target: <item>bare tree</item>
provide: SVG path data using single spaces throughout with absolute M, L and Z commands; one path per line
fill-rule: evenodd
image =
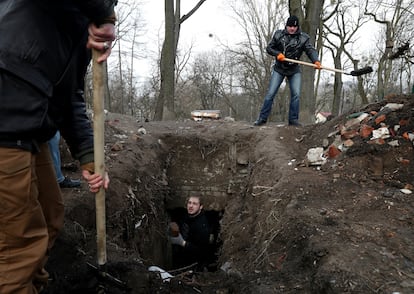
M 233 67 L 229 65 L 231 59 L 225 52 L 213 51 L 199 53 L 187 66 L 187 69 L 182 73 L 177 80 L 176 102 L 176 108 L 177 118 L 186 118 L 193 109 L 217 109 L 222 111 L 222 114 L 237 114 L 237 110 L 231 100 L 231 92 L 230 87 Z M 186 63 L 185 58 L 182 62 Z
M 342 60 L 345 54 L 357 68 L 358 64 L 358 60 L 350 52 L 350 46 L 352 46 L 356 40 L 356 35 L 359 29 L 367 20 L 364 19 L 362 11 L 358 9 L 360 0 L 354 1 L 338 2 L 338 3 L 333 11 L 324 21 L 324 28 L 327 33 L 325 38 L 324 46 L 331 52 L 333 59 L 335 68 L 344 68 L 344 63 Z M 333 104 L 331 109 L 333 114 L 336 115 L 340 114 L 343 90 L 343 82 L 341 73 L 335 73 L 334 90 Z M 367 103 L 366 94 L 363 87 L 359 87 L 359 93 L 364 103 Z
M 304 4 L 302 0 L 289 0 L 289 12 L 299 17 L 301 25 L 303 31 L 309 34 L 311 44 L 315 44 L 316 38 L 319 31 L 320 33 L 322 24 L 321 19 L 324 6 L 324 0 L 316 1 L 310 0 L 306 0 Z M 316 98 L 314 95 L 314 84 L 315 80 L 314 69 L 310 67 L 304 67 L 303 70 L 302 80 L 301 103 L 302 107 L 301 112 L 302 119 L 309 122 L 313 121 L 315 110 Z
M 376 22 L 383 26 L 383 35 L 385 39 L 385 46 L 377 46 L 377 51 L 381 53 L 378 60 L 377 79 L 377 96 L 379 100 L 382 100 L 388 92 L 392 89 L 395 82 L 392 78 L 393 66 L 393 59 L 390 59 L 393 53 L 394 44 L 401 39 L 407 23 L 412 23 L 412 12 L 414 5 L 412 1 L 402 0 L 383 1 L 367 1 L 365 8 L 365 14 L 371 17 Z
M 197 91 L 197 96 L 200 100 L 203 109 L 217 109 L 221 96 L 220 93 L 223 86 L 222 84 L 225 78 L 224 78 L 226 66 L 225 62 L 220 56 L 210 52 L 211 53 L 200 54 L 195 60 L 193 66 L 192 75 L 190 78 Z
M 108 62 L 109 89 L 106 93 L 110 93 L 105 99 L 105 108 L 113 112 L 126 113 L 126 107 L 129 114 L 134 114 L 132 107 L 136 92 L 134 62 L 142 56 L 142 47 L 137 40 L 143 33 L 144 24 L 142 22 L 139 7 L 139 2 L 132 0 L 119 1 L 116 7 L 117 21 L 116 25 L 117 37 L 113 44 L 112 53 Z M 85 96 L 90 106 L 91 103 L 91 85 L 90 81 L 91 77 L 89 71 L 85 83 Z
M 165 37 L 161 52 L 160 69 L 161 78 L 160 91 L 157 101 L 154 117 L 154 120 L 169 120 L 177 118 L 174 108 L 175 86 L 175 60 L 180 32 L 181 24 L 197 11 L 198 9 L 206 0 L 199 0 L 197 4 L 186 14 L 181 17 L 181 0 L 175 0 L 175 6 L 174 4 L 174 0 L 165 0 Z
M 125 2 L 120 2 L 117 7 L 117 39 L 113 54 L 117 54 L 117 63 L 113 66 L 112 70 L 118 72 L 111 74 L 117 79 L 113 79 L 112 94 L 113 95 L 110 107 L 114 107 L 119 112 L 123 114 L 127 113 L 132 115 L 134 111 L 132 107 L 135 93 L 134 70 L 134 61 L 142 56 L 140 45 L 137 41 L 138 37 L 142 36 L 144 25 L 141 21 L 141 16 L 139 8 L 139 2 L 131 1 L 127 1 Z M 116 87 L 117 91 L 114 91 Z
M 154 112 L 155 105 L 155 101 L 157 96 L 158 91 L 159 83 L 158 77 L 152 77 L 144 82 L 139 89 L 139 93 L 137 93 L 138 99 L 134 100 L 134 107 L 136 115 L 135 115 L 139 121 L 144 121 L 149 120 Z
M 229 4 L 245 38 L 240 44 L 232 48 L 227 48 L 227 50 L 233 57 L 234 62 L 231 66 L 235 68 L 235 77 L 240 88 L 249 99 L 250 103 L 250 120 L 255 120 L 259 110 L 263 102 L 263 98 L 266 92 L 270 78 L 272 66 L 274 60 L 271 56 L 267 54 L 265 49 L 272 37 L 275 29 L 283 25 L 286 18 L 286 12 L 279 8 L 283 6 L 287 7 L 287 1 L 279 1 L 279 3 L 272 0 L 259 1 L 245 0 L 231 1 Z M 285 113 L 286 107 L 286 100 L 279 99 L 275 102 L 278 106 L 271 116 L 277 116 L 277 110 L 280 113 Z M 284 91 L 280 91 L 277 97 L 284 97 Z M 284 118 L 279 116 L 280 120 Z

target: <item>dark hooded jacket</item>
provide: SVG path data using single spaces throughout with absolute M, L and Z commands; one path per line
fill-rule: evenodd
M 187 265 L 197 262 L 202 269 L 208 262 L 210 244 L 209 240 L 211 231 L 210 225 L 204 211 L 202 211 L 196 216 L 192 216 L 188 215 L 180 225 L 180 231 L 186 243 L 184 250 L 183 262 Z
M 277 57 L 278 54 L 282 53 L 287 58 L 299 60 L 304 51 L 308 57 L 313 63 L 318 60 L 318 54 L 314 46 L 310 43 L 310 39 L 309 35 L 303 32 L 299 28 L 295 34 L 289 34 L 286 29 L 282 30 L 277 30 L 274 34 L 271 40 L 266 49 L 267 53 L 273 56 Z M 274 66 L 274 70 L 278 72 L 283 75 L 289 76 L 298 72 L 300 72 L 300 67 L 298 64 L 290 62 L 281 62 L 276 60 Z
M 86 48 L 88 24 L 93 22 L 99 25 L 106 22 L 114 12 L 115 0 L 5 0 L 0 2 L 0 146 L 23 148 L 34 152 L 38 143 L 47 142 L 59 128 L 69 146 L 74 157 L 78 159 L 93 148 L 93 138 L 90 122 L 86 115 L 83 94 L 83 78 L 91 56 Z M 30 90 L 17 91 L 26 88 Z

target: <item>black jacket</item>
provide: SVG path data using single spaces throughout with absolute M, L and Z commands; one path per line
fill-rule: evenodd
M 212 256 L 210 240 L 210 234 L 212 234 L 212 229 L 206 216 L 203 210 L 197 216 L 193 217 L 187 215 L 185 219 L 179 224 L 181 233 L 186 243 L 184 250 L 184 264 L 188 265 L 197 262 L 200 268 L 201 269 L 211 261 Z
M 278 53 L 283 53 L 287 58 L 299 60 L 301 56 L 304 51 L 306 54 L 313 63 L 318 60 L 318 54 L 316 50 L 309 40 L 310 39 L 309 35 L 303 32 L 299 28 L 295 34 L 288 34 L 287 29 L 281 30 L 277 30 L 274 34 L 271 40 L 266 49 L 267 53 L 271 55 L 277 57 Z M 300 67 L 298 64 L 289 62 L 281 62 L 276 60 L 274 66 L 274 70 L 278 72 L 283 75 L 289 76 L 295 73 L 300 72 Z
M 113 14 L 114 0 L 2 0 L 0 4 L 0 84 L 2 92 L 0 96 L 0 146 L 22 147 L 21 142 L 25 142 L 23 148 L 34 151 L 35 147 L 29 148 L 30 142 L 39 143 L 47 141 L 55 132 L 58 127 L 68 144 L 74 157 L 79 159 L 80 155 L 93 148 L 93 140 L 91 126 L 85 112 L 85 106 L 82 95 L 84 73 L 90 58 L 86 49 L 87 27 L 90 22 L 100 23 Z M 32 87 L 31 91 L 16 91 L 9 87 L 3 87 L 4 83 L 9 83 L 11 78 L 16 82 L 15 89 Z M 15 141 L 20 143 L 13 146 Z

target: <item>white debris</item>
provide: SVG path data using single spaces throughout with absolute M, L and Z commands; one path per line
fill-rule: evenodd
M 228 272 L 228 270 L 232 268 L 232 263 L 228 261 L 226 261 L 220 268 L 222 271 L 227 272 Z
M 142 127 L 138 129 L 138 133 L 143 135 L 147 134 L 147 132 L 145 128 Z
M 220 119 L 221 117 L 221 111 L 219 110 L 195 110 L 191 112 L 191 116 L 193 120 L 198 121 L 200 121 L 206 118 L 207 119 Z
M 357 117 L 357 120 L 360 122 L 364 120 L 365 118 L 369 116 L 369 114 L 367 113 L 363 113 Z
M 394 140 L 389 142 L 388 141 L 388 145 L 392 146 L 393 147 L 398 147 L 399 145 L 399 141 L 398 140 Z
M 135 225 L 135 229 L 139 228 L 141 226 L 142 222 L 146 217 L 146 214 L 145 214 L 143 215 L 142 215 L 141 219 L 139 219 Z
M 324 157 L 324 151 L 323 147 L 315 147 L 317 148 L 313 148 L 309 149 L 306 155 L 307 161 L 309 164 L 310 165 L 322 165 L 326 163 L 326 157 Z
M 315 123 L 324 123 L 328 120 L 327 119 L 324 115 L 319 112 L 319 113 L 316 114 L 316 118 Z
M 380 111 L 384 109 L 385 108 L 387 108 L 393 111 L 398 110 L 403 108 L 404 104 L 392 103 L 388 103 L 383 107 L 382 107 Z
M 170 279 L 174 277 L 174 276 L 167 272 L 161 268 L 157 266 L 151 266 L 147 269 L 150 271 L 155 272 L 159 272 L 161 279 L 166 282 L 170 282 Z
M 372 136 L 371 140 L 377 139 L 382 138 L 380 139 L 385 139 L 390 137 L 389 131 L 387 127 L 382 127 L 372 131 Z
M 128 139 L 128 136 L 124 134 L 114 134 L 113 136 L 122 140 L 124 139 Z

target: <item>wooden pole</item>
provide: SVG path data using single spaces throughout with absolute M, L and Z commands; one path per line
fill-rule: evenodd
M 315 64 L 299 60 L 287 58 L 284 58 L 284 61 L 300 64 L 316 68 L 317 66 Z M 321 70 L 322 69 L 326 70 L 340 73 L 347 74 L 346 72 L 340 69 L 325 67 L 326 66 L 321 66 Z
M 359 76 L 373 72 L 373 70 L 371 66 L 367 66 L 363 68 L 352 71 L 350 73 L 346 72 L 343 70 L 335 68 L 331 68 L 323 66 L 322 65 L 320 69 L 327 70 L 331 71 L 348 75 L 357 76 Z M 317 66 L 315 64 L 299 60 L 287 58 L 284 58 L 284 61 L 300 64 L 317 68 Z
M 102 53 L 94 49 L 92 51 L 93 66 L 92 70 L 93 78 L 93 120 L 94 142 L 94 156 L 95 172 L 105 177 L 104 134 L 104 124 L 105 120 L 104 103 L 107 79 L 107 72 L 106 61 L 99 63 L 96 60 Z M 106 264 L 107 259 L 106 250 L 106 229 L 105 194 L 105 190 L 102 186 L 95 196 L 96 214 L 97 246 L 97 257 L 99 266 Z

